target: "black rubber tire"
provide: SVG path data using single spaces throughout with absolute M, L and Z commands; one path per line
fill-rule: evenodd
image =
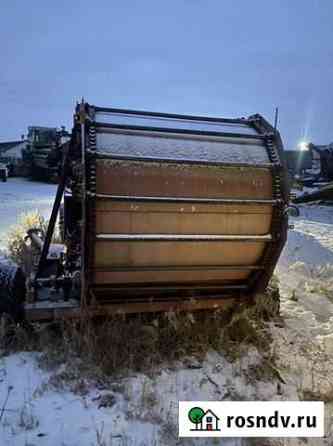
M 18 323 L 23 321 L 25 317 L 24 310 L 24 303 L 26 295 L 26 279 L 22 269 L 12 262 L 5 260 L 0 260 L 0 315 L 7 314 L 14 322 Z

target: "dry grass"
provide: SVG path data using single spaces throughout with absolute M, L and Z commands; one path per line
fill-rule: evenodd
M 13 261 L 19 265 L 22 265 L 24 261 L 25 249 L 26 249 L 25 238 L 29 229 L 37 229 L 43 233 L 41 234 L 45 234 L 47 227 L 47 223 L 43 217 L 36 211 L 20 215 L 19 221 L 17 225 L 11 227 L 8 233 L 7 238 L 7 245 L 10 257 Z
M 192 313 L 176 313 L 120 315 L 104 320 L 86 320 L 61 322 L 34 326 L 34 332 L 30 333 L 18 326 L 6 347 L 6 351 L 21 350 L 42 351 L 41 363 L 44 367 L 51 368 L 64 363 L 71 364 L 72 377 L 75 381 L 81 376 L 91 375 L 96 379 L 105 375 L 122 376 L 134 371 L 138 372 L 153 373 L 157 367 L 166 362 L 184 361 L 187 357 L 194 357 L 200 362 L 211 349 L 221 352 L 232 359 L 241 354 L 243 346 L 254 345 L 260 350 L 269 351 L 270 339 L 264 322 L 276 307 L 276 289 L 269 293 L 273 298 L 259 296 L 257 304 L 250 306 L 241 304 L 227 311 L 200 311 Z
M 30 431 L 35 429 L 39 426 L 39 422 L 37 418 L 33 413 L 32 407 L 29 403 L 25 403 L 22 407 L 19 412 L 19 420 L 18 424 L 19 428 L 20 428 L 25 431 Z
M 10 258 L 20 266 L 24 266 L 26 259 L 26 252 L 27 248 L 26 241 L 27 231 L 30 229 L 35 229 L 39 231 L 43 237 L 45 236 L 48 226 L 48 222 L 37 210 L 29 213 L 21 214 L 18 223 L 10 228 L 7 237 L 7 246 Z M 55 243 L 60 243 L 60 237 L 58 229 L 56 227 L 52 241 Z
M 111 393 L 121 391 L 126 399 L 124 387 L 117 386 L 126 386 L 126 379 L 116 379 L 130 376 L 137 371 L 153 377 L 166 362 L 168 367 L 184 365 L 186 360 L 195 358 L 194 364 L 201 364 L 207 352 L 212 349 L 234 359 L 252 344 L 260 350 L 269 351 L 270 343 L 266 328 L 266 320 L 275 316 L 277 305 L 277 293 L 275 288 L 270 291 L 271 298 L 264 296 L 258 296 L 257 304 L 252 306 L 242 304 L 227 311 L 203 311 L 192 313 L 174 313 L 116 316 L 106 320 L 82 320 L 78 322 L 60 322 L 34 326 L 34 333 L 29 333 L 18 326 L 14 332 L 5 351 L 22 350 L 41 351 L 40 365 L 53 371 L 45 386 L 37 389 L 39 395 L 51 388 L 60 391 L 68 389 L 81 396 L 83 401 L 90 387 L 107 390 Z M 157 418 L 156 395 L 151 387 L 143 382 L 141 400 L 141 407 L 146 408 L 145 413 L 149 421 L 161 425 L 161 436 L 164 444 L 177 444 L 177 429 L 171 416 Z M 95 446 L 136 445 L 135 441 L 127 440 L 125 436 L 119 439 L 106 435 L 103 425 L 95 425 Z M 22 411 L 21 424 L 23 429 L 28 429 L 37 421 Z M 161 444 L 158 439 L 152 441 L 149 445 Z M 267 379 L 274 379 L 274 373 L 269 373 Z

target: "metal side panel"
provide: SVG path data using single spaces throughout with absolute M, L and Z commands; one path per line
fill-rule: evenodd
M 169 269 L 151 269 L 147 268 L 143 270 L 138 268 L 135 270 L 112 270 L 108 271 L 104 270 L 95 270 L 93 276 L 93 283 L 99 285 L 109 284 L 113 286 L 123 284 L 142 284 L 171 283 L 186 284 L 190 283 L 195 286 L 201 283 L 207 283 L 211 282 L 218 283 L 230 283 L 244 281 L 249 277 L 251 271 L 228 270 L 210 269 L 204 269 L 196 270 L 184 267 L 178 270 L 171 268 Z
M 96 216 L 96 234 L 107 233 L 119 234 L 123 233 L 130 234 L 138 233 L 143 234 L 212 234 L 263 235 L 269 233 L 272 217 L 272 206 L 268 204 L 242 205 L 230 204 L 224 205 L 178 203 L 169 203 L 161 202 L 157 203 L 128 201 L 124 202 L 97 199 L 95 208 Z
M 245 134 L 258 134 L 247 122 L 247 120 L 235 119 L 224 119 L 205 117 L 188 116 L 171 114 L 155 113 L 135 111 L 97 109 L 94 114 L 94 119 L 95 123 L 126 125 L 163 128 L 189 129 L 197 131 L 208 131 L 225 132 Z
M 212 265 L 257 265 L 267 242 L 207 241 L 96 241 L 95 245 L 94 268 L 130 267 L 151 266 L 190 266 L 195 265 L 199 266 Z
M 170 159 L 181 160 L 215 162 L 223 163 L 266 164 L 270 162 L 266 148 L 262 140 L 250 139 L 243 137 L 236 138 L 230 137 L 208 137 L 189 135 L 181 135 L 158 133 L 119 130 L 115 129 L 98 128 L 96 136 L 96 148 L 97 152 L 107 153 L 111 155 L 126 156 L 145 158 Z
M 96 165 L 96 192 L 102 194 L 109 194 L 130 196 L 134 195 L 152 197 L 182 197 L 215 198 L 260 199 L 273 199 L 272 182 L 272 172 L 268 169 L 263 169 L 235 167 L 207 166 L 180 164 L 171 164 L 154 162 L 97 160 Z

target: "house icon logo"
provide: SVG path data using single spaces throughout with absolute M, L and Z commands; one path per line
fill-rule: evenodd
M 219 422 L 220 418 L 216 416 L 214 412 L 209 409 L 206 411 L 199 407 L 194 407 L 189 410 L 188 414 L 189 420 L 196 426 L 190 431 L 220 431 Z

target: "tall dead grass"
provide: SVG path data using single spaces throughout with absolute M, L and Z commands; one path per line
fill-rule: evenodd
M 24 264 L 24 261 L 26 249 L 25 239 L 27 235 L 27 231 L 32 228 L 41 231 L 42 234 L 45 234 L 47 227 L 47 223 L 43 217 L 36 211 L 28 213 L 24 214 L 23 213 L 20 217 L 17 224 L 11 227 L 7 235 L 7 246 L 10 258 L 16 263 L 21 266 Z
M 48 227 L 48 222 L 37 210 L 27 213 L 23 213 L 19 218 L 18 223 L 10 228 L 7 235 L 7 247 L 10 259 L 23 268 L 26 262 L 27 250 L 26 237 L 29 229 L 35 229 L 39 231 L 44 238 Z M 60 243 L 60 236 L 58 228 L 56 226 L 52 241 L 54 243 Z
M 200 361 L 210 349 L 222 352 L 231 359 L 240 354 L 241 347 L 251 344 L 262 350 L 269 349 L 270 338 L 264 324 L 268 314 L 272 309 L 271 300 L 266 295 L 266 299 L 259 299 L 256 305 L 241 304 L 226 311 L 206 311 L 154 314 L 116 315 L 106 320 L 81 319 L 80 321 L 66 321 L 43 325 L 35 325 L 32 334 L 23 329 L 17 329 L 6 350 L 35 350 L 42 352 L 41 361 L 44 366 L 50 368 L 65 363 L 78 366 L 83 371 L 108 375 L 126 374 L 139 371 L 147 373 L 152 372 L 161 364 L 181 361 L 187 357 L 194 357 Z

